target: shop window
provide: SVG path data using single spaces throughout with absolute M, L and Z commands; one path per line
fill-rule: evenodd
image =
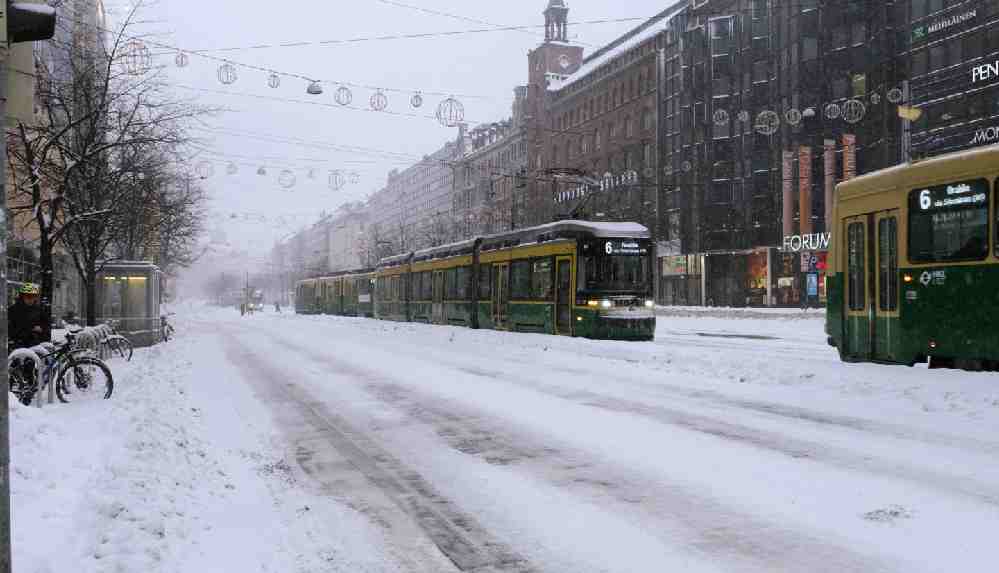
M 858 222 L 849 224 L 848 231 L 848 303 L 851 311 L 861 311 L 866 308 L 865 283 L 865 274 L 866 268 L 865 251 L 866 239 L 863 223 Z
M 531 270 L 531 265 L 529 260 L 519 260 L 511 263 L 510 268 L 511 298 L 516 299 L 524 300 L 530 298 Z
M 898 284 L 897 239 L 897 220 L 893 217 L 878 220 L 879 296 L 879 310 L 884 311 L 893 311 L 897 310 Z
M 989 231 L 988 209 L 989 183 L 984 180 L 972 180 L 912 190 L 909 197 L 909 258 L 911 262 L 922 263 L 983 260 L 987 256 Z
M 553 292 L 553 267 L 552 260 L 549 256 L 548 258 L 535 259 L 532 261 L 531 282 L 531 298 L 535 300 L 551 300 Z

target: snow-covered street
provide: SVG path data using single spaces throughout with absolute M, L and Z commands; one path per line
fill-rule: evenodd
M 66 571 L 551 571 L 555 572 L 724 571 L 986 571 L 994 564 L 993 538 L 999 529 L 999 381 L 994 374 L 843 364 L 824 341 L 822 313 L 661 309 L 655 343 L 610 342 L 332 317 L 266 313 L 245 317 L 232 310 L 193 306 L 180 310 L 177 341 L 138 351 L 130 364 L 115 362 L 116 395 L 105 404 L 14 407 L 11 424 L 15 570 L 35 573 Z

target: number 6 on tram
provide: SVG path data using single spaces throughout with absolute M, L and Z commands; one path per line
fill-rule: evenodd
M 999 250 L 996 233 L 999 192 L 999 145 L 956 153 L 874 172 L 838 185 L 831 227 L 833 233 L 827 278 L 828 298 L 826 333 L 844 361 L 893 363 L 910 365 L 928 361 L 931 367 L 996 370 L 999 366 Z

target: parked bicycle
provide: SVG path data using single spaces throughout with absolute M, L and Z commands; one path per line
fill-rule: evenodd
M 174 313 L 170 313 L 161 316 L 161 336 L 163 341 L 166 342 L 170 340 L 174 335 L 175 331 L 173 326 L 169 322 L 168 317 L 174 315 Z
M 111 332 L 104 340 L 104 344 L 107 349 L 107 354 L 111 356 L 119 356 L 127 361 L 131 360 L 133 353 L 133 347 L 129 339 L 119 333 L 117 329 L 120 323 L 116 320 L 110 320 L 105 323 L 109 328 Z
M 104 362 L 94 355 L 91 349 L 76 347 L 77 338 L 75 333 L 69 332 L 66 336 L 66 342 L 61 344 L 52 344 L 53 350 L 47 353 L 35 352 L 41 362 L 37 364 L 22 353 L 13 353 L 9 359 L 10 389 L 24 405 L 30 405 L 32 398 L 54 381 L 55 393 L 61 402 L 67 403 L 71 400 L 84 401 L 110 398 L 113 392 L 114 381 L 110 369 Z

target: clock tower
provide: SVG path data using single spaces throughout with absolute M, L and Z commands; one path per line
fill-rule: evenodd
M 548 0 L 548 5 L 543 14 L 545 18 L 545 41 L 528 54 L 529 69 L 527 91 L 524 104 L 528 144 L 528 172 L 534 174 L 529 183 L 524 203 L 531 219 L 526 223 L 533 224 L 548 222 L 551 216 L 551 207 L 548 187 L 544 183 L 544 170 L 551 167 L 553 159 L 548 157 L 553 124 L 547 113 L 549 86 L 561 82 L 579 69 L 583 60 L 583 47 L 570 44 L 568 37 L 568 7 L 565 0 Z

